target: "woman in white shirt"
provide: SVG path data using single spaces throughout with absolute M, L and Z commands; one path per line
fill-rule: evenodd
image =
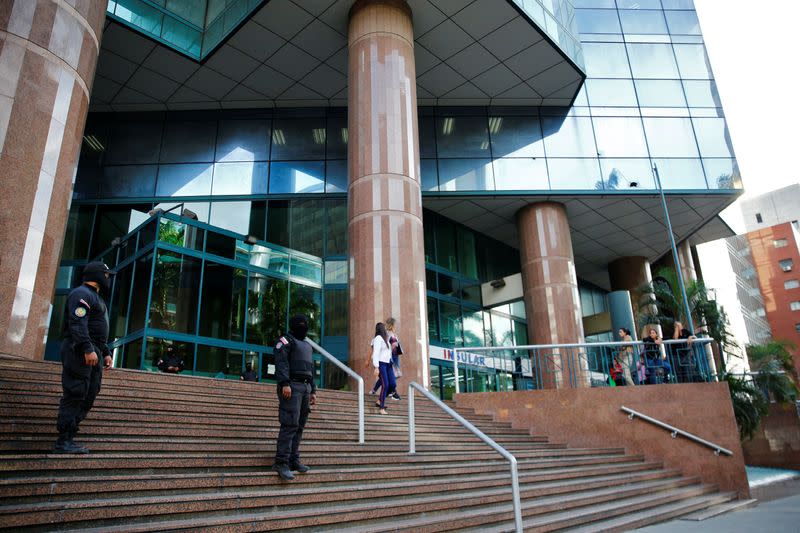
M 387 414 L 385 407 L 385 400 L 388 392 L 396 390 L 396 382 L 391 368 L 392 362 L 392 355 L 387 332 L 384 323 L 378 322 L 375 328 L 375 336 L 372 340 L 371 344 L 372 350 L 371 358 L 375 376 L 380 378 L 381 386 L 380 401 L 375 404 L 380 408 L 380 414 Z

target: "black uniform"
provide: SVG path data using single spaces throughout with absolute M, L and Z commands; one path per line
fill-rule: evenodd
M 107 346 L 109 327 L 106 304 L 95 289 L 87 285 L 81 285 L 70 292 L 66 303 L 63 337 L 61 348 L 63 394 L 60 402 L 57 423 L 60 442 L 71 442 L 77 432 L 79 423 L 87 416 L 101 387 L 103 358 L 111 355 Z M 99 364 L 93 366 L 86 365 L 84 354 L 96 352 Z
M 310 410 L 310 395 L 315 393 L 313 351 L 311 345 L 289 333 L 278 340 L 275 348 L 276 376 L 278 387 L 280 431 L 278 436 L 275 466 L 284 465 L 294 469 L 299 463 L 299 447 L 304 429 Z M 281 390 L 284 385 L 290 385 L 292 393 L 289 399 L 282 398 Z

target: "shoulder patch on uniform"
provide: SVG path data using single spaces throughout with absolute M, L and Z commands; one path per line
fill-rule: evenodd
M 91 306 L 83 299 L 79 299 L 80 303 L 86 307 L 87 309 L 91 309 Z
M 86 316 L 87 312 L 86 308 L 78 306 L 74 311 L 74 313 L 77 317 L 82 318 Z

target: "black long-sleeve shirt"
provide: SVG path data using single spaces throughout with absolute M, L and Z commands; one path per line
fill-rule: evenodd
M 86 284 L 75 288 L 69 293 L 65 310 L 65 317 L 63 333 L 63 340 L 72 342 L 74 351 L 81 353 L 96 352 L 101 358 L 110 354 L 107 344 L 109 325 L 106 304 L 96 290 Z

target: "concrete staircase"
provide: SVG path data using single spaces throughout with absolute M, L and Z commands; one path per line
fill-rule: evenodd
M 48 454 L 55 438 L 55 419 L 60 390 L 60 364 L 0 358 L 0 528 L 16 530 L 145 531 L 247 531 L 285 529 L 348 531 L 514 531 L 508 464 L 503 459 L 422 397 L 417 399 L 417 456 L 407 455 L 406 400 L 391 403 L 385 417 L 368 407 L 365 445 L 357 445 L 357 397 L 351 392 L 322 390 L 307 427 L 302 448 L 303 461 L 314 469 L 287 484 L 270 471 L 278 427 L 275 385 L 119 370 L 105 372 L 102 391 L 77 440 L 93 450 L 89 456 L 67 456 Z M 546 436 L 532 436 L 486 417 L 463 411 L 463 415 L 518 457 L 526 532 L 576 528 L 589 531 L 630 529 L 680 516 L 732 500 L 735 494 L 721 494 L 713 487 L 618 448 L 576 449 L 549 442 Z

